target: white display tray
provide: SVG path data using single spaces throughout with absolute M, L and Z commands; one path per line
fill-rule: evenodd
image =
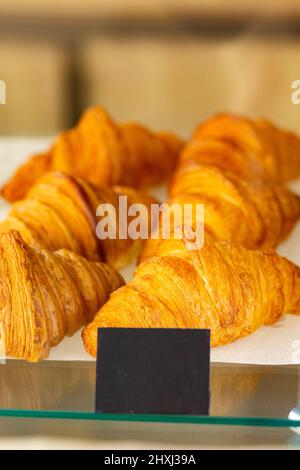
M 287 314 L 277 323 L 273 326 L 263 327 L 245 338 L 240 339 L 229 345 L 213 348 L 211 354 L 211 361 L 217 362 L 269 365 L 288 364 L 300 364 L 300 316 Z M 46 149 L 50 139 L 0 138 L 0 183 L 4 182 L 21 163 L 31 154 Z M 85 351 L 81 340 L 80 331 L 71 338 L 65 338 L 60 345 L 52 349 L 48 360 L 60 360 L 81 361 L 92 360 Z M 278 252 L 300 266 L 300 223 L 298 223 L 288 240 L 278 248 Z M 9 209 L 9 205 L 4 201 L 0 199 L 0 218 L 4 218 Z M 134 264 L 121 272 L 127 281 L 130 280 L 135 267 Z M 291 184 L 291 188 L 300 195 L 300 180 Z M 166 192 L 162 188 L 154 193 L 162 195 Z

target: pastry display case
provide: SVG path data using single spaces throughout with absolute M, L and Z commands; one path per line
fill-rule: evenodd
M 268 427 L 299 428 L 299 397 L 300 371 L 298 366 L 253 366 L 233 364 L 212 364 L 211 373 L 211 403 L 209 416 L 173 415 L 134 415 L 112 414 L 108 415 L 95 413 L 95 393 L 96 371 L 95 364 L 90 362 L 81 362 L 73 363 L 61 361 L 51 361 L 38 364 L 25 364 L 21 362 L 8 361 L 6 365 L 0 365 L 0 376 L 1 386 L 0 417 L 5 418 L 35 418 L 97 421 L 142 422 L 147 432 L 147 423 L 169 423 L 201 425 L 220 425 Z
M 0 37 L 0 58 L 6 95 L 0 111 L 0 419 L 63 420 L 94 422 L 137 423 L 146 434 L 148 427 L 175 424 L 184 435 L 187 424 L 197 428 L 206 425 L 284 428 L 300 434 L 300 127 L 300 10 L 295 1 L 275 11 L 246 1 L 244 8 L 232 0 L 225 9 L 225 2 L 188 2 L 185 9 L 175 0 L 166 10 L 157 5 L 136 8 L 134 0 L 127 7 L 89 2 L 69 14 L 66 7 L 60 16 L 54 2 L 45 2 L 45 11 L 32 0 L 28 12 L 13 16 L 13 2 L 4 2 L 8 21 Z M 108 414 L 95 412 L 97 340 L 98 328 L 210 329 L 211 346 L 210 379 L 210 410 L 208 415 L 172 414 Z M 145 226 L 144 236 L 125 236 L 120 201 L 125 198 L 129 207 L 141 207 L 137 224 L 134 211 L 125 214 L 126 229 L 134 225 L 139 235 Z M 192 212 L 178 237 L 184 205 L 205 207 L 201 223 Z M 115 235 L 105 238 L 104 213 L 109 209 L 115 217 Z M 164 202 L 154 226 L 151 208 Z M 20 67 L 20 83 L 16 85 L 17 65 L 28 62 L 36 67 Z M 169 237 L 162 236 L 164 222 L 169 218 Z M 169 207 L 177 207 L 170 219 Z
M 300 395 L 300 370 L 297 364 L 298 351 L 296 346 L 287 353 L 286 349 L 297 336 L 297 329 L 292 340 L 290 336 L 291 330 L 295 330 L 295 324 L 287 325 L 275 323 L 275 327 L 262 327 L 257 331 L 262 338 L 262 344 L 255 342 L 255 333 L 242 340 L 233 343 L 234 351 L 212 348 L 211 378 L 210 391 L 211 395 L 209 416 L 171 415 L 108 415 L 95 413 L 96 373 L 96 364 L 85 352 L 80 336 L 62 340 L 59 345 L 51 349 L 49 359 L 36 363 L 31 363 L 2 357 L 0 368 L 0 417 L 5 418 L 34 418 L 97 421 L 116 421 L 116 423 L 138 421 L 146 430 L 150 423 L 169 423 L 202 425 L 209 424 L 221 425 L 266 426 L 298 429 L 298 411 Z M 2 139 L 0 156 L 13 154 L 13 162 L 9 160 L 5 170 L 11 173 L 14 167 L 24 160 L 24 156 L 48 147 L 50 139 L 10 139 Z M 120 270 L 127 281 L 131 280 L 135 257 L 131 258 L 123 258 L 123 266 L 131 262 L 128 268 Z M 59 187 L 63 195 L 67 190 L 70 195 L 70 180 L 59 177 Z M 273 353 L 269 362 L 266 351 L 271 345 L 275 348 L 274 340 L 278 351 L 277 357 Z M 9 249 L 10 240 L 6 240 L 2 251 L 12 258 L 14 252 Z M 2 201 L 1 208 L 4 219 L 12 208 Z M 115 256 L 118 252 L 111 251 L 111 246 L 107 246 L 107 252 L 113 263 L 117 262 Z M 113 278 L 113 272 L 105 271 L 111 283 L 120 283 L 120 277 Z M 90 251 L 90 258 L 94 258 L 96 251 L 92 250 L 92 238 L 88 238 L 87 247 Z M 280 344 L 277 339 L 287 334 L 288 339 L 286 343 Z M 46 176 L 43 184 L 51 185 L 54 180 Z M 296 245 L 289 237 L 288 242 L 291 252 Z M 173 187 L 175 192 L 180 181 L 175 179 Z M 253 359 L 249 358 L 249 352 L 259 354 Z M 25 198 L 22 202 L 23 211 L 27 210 Z M 219 183 L 220 176 L 217 172 L 214 176 Z M 292 192 L 285 195 L 289 198 L 294 197 Z M 82 287 L 80 282 L 76 288 L 79 292 Z M 297 240 L 297 227 L 293 232 Z M 66 298 L 66 293 L 62 291 L 62 298 Z M 44 243 L 49 243 L 45 234 Z M 205 181 L 206 173 L 200 180 Z M 79 221 L 81 212 L 76 216 Z M 283 364 L 277 358 L 281 356 Z M 288 207 L 295 207 L 292 202 Z M 280 356 L 280 351 L 286 355 Z M 245 364 L 238 363 L 239 359 Z M 289 363 L 284 365 L 285 359 Z M 65 224 L 68 218 L 64 217 Z

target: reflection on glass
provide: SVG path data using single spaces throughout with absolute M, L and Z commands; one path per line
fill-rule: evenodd
M 65 411 L 71 413 L 91 413 L 86 419 L 92 419 L 94 415 L 95 391 L 95 362 L 61 362 L 47 361 L 37 364 L 30 364 L 11 360 L 0 366 L 0 417 L 2 409 L 21 410 L 38 410 Z M 216 417 L 225 416 L 225 420 L 239 417 L 245 420 L 249 418 L 266 418 L 287 420 L 292 409 L 299 405 L 299 386 L 300 368 L 296 366 L 252 366 L 228 364 L 212 364 L 211 373 L 211 401 L 210 414 L 212 421 Z

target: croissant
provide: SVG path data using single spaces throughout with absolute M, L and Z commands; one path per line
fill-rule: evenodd
M 119 184 L 135 187 L 141 187 L 158 184 L 164 181 L 174 169 L 183 143 L 180 139 L 170 133 L 154 133 L 137 124 L 133 123 L 118 125 L 112 119 L 101 107 L 92 107 L 85 112 L 75 128 L 60 134 L 49 152 L 32 158 L 17 170 L 15 174 L 2 189 L 2 196 L 11 202 L 24 197 L 34 182 L 47 171 L 57 170 L 81 177 L 98 187 Z
M 47 357 L 51 347 L 56 346 L 66 335 L 71 336 L 84 325 L 91 321 L 95 313 L 107 300 L 111 292 L 122 285 L 123 281 L 119 274 L 106 264 L 90 262 L 76 254 L 67 250 L 61 250 L 54 253 L 36 248 L 30 247 L 23 241 L 19 233 L 14 230 L 1 235 L 0 240 L 0 325 L 1 339 L 5 345 L 6 355 L 35 362 Z
M 111 204 L 116 208 L 118 222 L 119 200 L 120 195 L 127 196 L 129 205 L 136 203 L 142 203 L 149 207 L 154 200 L 143 192 L 129 188 L 121 187 L 110 188 L 104 187 L 95 189 L 83 180 L 58 172 L 51 172 L 39 179 L 37 183 L 31 188 L 25 199 L 14 203 L 8 216 L 0 225 L 0 233 L 6 232 L 13 229 L 20 232 L 25 242 L 31 244 L 35 243 L 41 247 L 53 251 L 63 248 L 68 249 L 91 260 L 104 260 L 115 267 L 120 268 L 130 263 L 132 259 L 141 250 L 141 240 L 119 239 L 120 238 L 99 240 L 96 233 L 97 223 L 96 210 L 101 203 Z
M 103 327 L 172 328 L 207 328 L 211 330 L 211 345 L 215 346 L 229 343 L 252 332 L 261 326 L 275 323 L 284 312 L 300 312 L 300 269 L 271 250 L 263 251 L 248 250 L 228 242 L 218 242 L 206 245 L 200 250 L 187 250 L 185 241 L 171 241 L 163 242 L 157 257 L 150 258 L 138 266 L 132 281 L 112 294 L 108 302 L 102 307 L 93 320 L 83 331 L 82 335 L 86 351 L 95 357 L 97 346 L 97 328 Z
M 180 157 L 179 165 L 184 166 L 196 163 L 211 164 L 225 171 L 230 171 L 247 180 L 260 179 L 275 182 L 287 182 L 300 176 L 300 140 L 295 134 L 278 129 L 266 120 L 252 120 L 245 117 L 224 113 L 215 116 L 200 124 L 196 130 L 191 140 L 185 148 Z
M 182 209 L 183 214 L 185 204 L 190 204 L 193 210 L 188 219 L 182 217 L 182 223 L 192 227 L 194 233 L 197 228 L 196 212 L 195 208 L 197 204 L 204 204 L 204 220 L 205 242 L 228 240 L 250 249 L 274 248 L 287 237 L 300 216 L 300 198 L 291 192 L 282 184 L 270 184 L 260 181 L 252 182 L 243 180 L 238 176 L 232 173 L 224 171 L 212 166 L 199 164 L 194 166 L 181 169 L 173 177 L 169 192 L 169 207 L 173 207 L 174 211 Z M 140 259 L 144 260 L 148 257 L 156 254 L 159 246 L 163 241 L 161 237 L 161 229 L 165 220 L 169 215 L 167 211 L 162 213 L 156 232 L 160 231 L 156 238 L 149 239 L 146 243 Z M 175 234 L 174 217 L 171 221 L 171 233 Z

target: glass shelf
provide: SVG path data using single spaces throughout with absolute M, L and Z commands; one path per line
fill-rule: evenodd
M 290 411 L 300 405 L 300 366 L 256 366 L 225 364 L 211 364 L 211 399 L 210 416 L 144 415 L 107 415 L 94 413 L 95 391 L 95 362 L 44 362 L 37 364 L 29 364 L 19 361 L 10 361 L 0 365 L 0 417 L 34 418 L 113 421 L 122 421 L 176 423 L 279 427 L 300 427 L 300 419 L 289 419 Z

